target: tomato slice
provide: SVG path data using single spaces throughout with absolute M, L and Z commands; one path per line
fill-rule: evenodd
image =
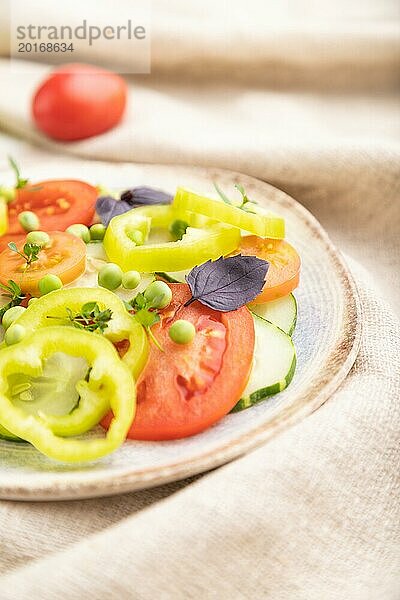
M 9 242 L 14 242 L 18 245 L 21 241 L 25 239 L 26 235 L 26 233 L 22 234 L 8 234 L 8 233 L 0 237 L 0 252 L 5 249 L 6 249 Z
M 81 239 L 66 232 L 54 232 L 50 233 L 51 245 L 42 249 L 39 254 L 39 259 L 33 263 L 25 270 L 26 262 L 22 257 L 15 252 L 7 248 L 0 253 L 0 281 L 5 283 L 10 279 L 14 280 L 24 292 L 34 295 L 39 295 L 38 283 L 41 278 L 49 273 L 57 275 L 64 284 L 69 283 L 84 273 L 86 266 L 86 245 Z M 25 237 L 17 245 L 18 251 L 23 252 Z
M 262 303 L 285 296 L 294 290 L 299 285 L 300 263 L 300 258 L 296 250 L 287 241 L 253 236 L 247 236 L 242 238 L 240 249 L 237 251 L 243 255 L 254 255 L 269 262 L 269 267 L 263 290 L 253 301 L 255 304 Z
M 9 204 L 8 216 L 9 220 L 8 234 L 23 234 L 24 231 L 18 221 L 18 215 L 24 210 L 34 211 L 40 220 L 40 230 L 47 231 L 65 230 L 69 226 L 75 223 L 82 223 L 89 226 L 92 222 L 95 210 L 95 204 L 98 194 L 96 188 L 84 182 L 76 180 L 48 180 L 29 185 L 19 190 L 15 200 Z
M 198 433 L 210 426 L 228 413 L 240 398 L 248 379 L 251 367 L 254 347 L 254 328 L 252 316 L 246 307 L 227 313 L 219 313 L 196 301 L 187 307 L 182 306 L 190 297 L 188 284 L 170 284 L 173 294 L 172 304 L 161 313 L 161 322 L 152 327 L 152 331 L 162 345 L 163 353 L 152 343 L 148 363 L 139 379 L 137 387 L 137 413 L 128 435 L 130 439 L 151 440 L 162 440 L 182 438 Z M 192 343 L 185 345 L 179 345 L 170 340 L 168 333 L 169 327 L 177 319 L 187 319 L 196 326 L 196 334 Z M 103 422 L 106 427 L 111 420 L 108 416 Z

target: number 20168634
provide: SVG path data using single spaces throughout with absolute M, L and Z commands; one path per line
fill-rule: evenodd
M 57 43 L 43 42 L 39 43 L 35 42 L 22 42 L 18 44 L 18 53 L 60 53 L 73 52 L 74 48 L 73 43 Z

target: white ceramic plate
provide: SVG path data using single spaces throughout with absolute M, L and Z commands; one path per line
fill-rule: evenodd
M 115 453 L 101 460 L 85 465 L 58 464 L 41 455 L 30 445 L 0 441 L 0 498 L 27 500 L 53 500 L 102 496 L 151 487 L 206 471 L 229 461 L 264 443 L 274 435 L 320 407 L 344 379 L 356 358 L 360 339 L 361 317 L 356 288 L 339 252 L 334 248 L 327 235 L 311 214 L 285 193 L 261 181 L 239 174 L 220 170 L 154 165 L 110 164 L 86 162 L 45 164 L 28 173 L 32 182 L 47 178 L 79 178 L 117 188 L 125 188 L 143 184 L 158 187 L 172 193 L 179 184 L 205 194 L 214 192 L 212 182 L 216 181 L 226 190 L 233 189 L 233 183 L 241 181 L 250 196 L 285 218 L 287 226 L 287 239 L 297 248 L 302 260 L 301 284 L 296 293 L 299 309 L 298 323 L 293 337 L 297 351 L 298 364 L 293 381 L 285 391 L 253 408 L 227 416 L 214 426 L 203 433 L 187 439 L 165 442 L 127 442 Z

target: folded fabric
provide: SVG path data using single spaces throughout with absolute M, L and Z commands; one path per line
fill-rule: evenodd
M 396 69 L 399 65 L 398 7 L 394 0 L 351 2 L 339 0 L 333 4 L 327 0 L 311 4 L 306 0 L 291 0 L 284 2 L 266 2 L 262 0 L 218 0 L 203 0 L 200 4 L 184 2 L 180 0 L 153 0 L 151 4 L 151 72 L 153 76 L 180 82 L 184 79 L 213 81 L 223 85 L 232 82 L 306 89 L 380 89 L 396 86 Z M 63 11 L 54 3 L 46 2 L 46 17 L 41 24 L 78 26 L 84 20 L 102 27 L 109 24 L 110 9 L 106 1 L 88 0 L 82 6 L 76 0 L 63 5 Z M 129 71 L 132 61 L 130 40 L 122 40 L 116 45 L 105 39 L 95 41 L 96 59 L 100 65 Z M 21 5 L 11 1 L 0 4 L 0 56 L 8 56 L 10 45 L 10 19 L 17 23 Z M 24 2 L 23 9 L 26 22 L 37 23 L 37 6 Z M 137 14 L 130 0 L 118 0 L 119 15 Z M 70 60 L 93 62 L 93 53 L 83 48 L 80 54 L 76 50 Z M 41 60 L 47 61 L 45 52 Z

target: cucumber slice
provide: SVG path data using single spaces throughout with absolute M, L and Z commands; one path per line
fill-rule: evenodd
M 295 348 L 290 336 L 273 324 L 258 316 L 253 314 L 255 330 L 255 345 L 252 369 L 250 375 L 249 381 L 242 397 L 231 412 L 237 412 L 254 405 L 268 397 L 285 389 L 292 379 L 296 364 L 296 355 Z
M 292 293 L 287 296 L 261 304 L 255 304 L 250 307 L 250 309 L 253 313 L 266 320 L 269 321 L 289 335 L 292 335 L 296 325 L 297 317 L 297 302 Z

